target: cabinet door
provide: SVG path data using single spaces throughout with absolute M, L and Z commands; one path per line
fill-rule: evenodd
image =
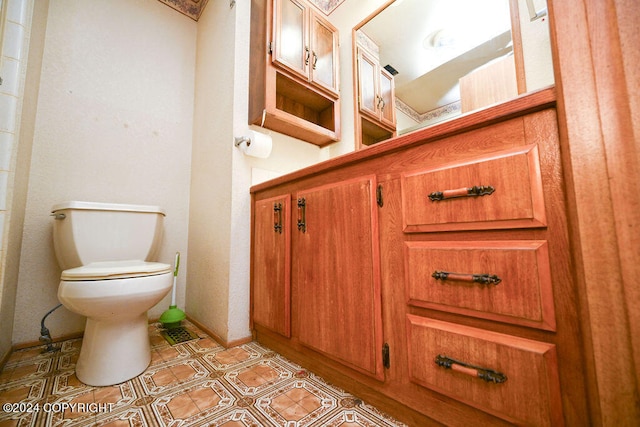
M 290 195 L 286 195 L 254 202 L 254 232 L 252 308 L 253 322 L 268 328 L 285 336 L 290 337 Z
M 279 65 L 308 80 L 308 66 L 311 54 L 307 37 L 309 32 L 308 27 L 308 13 L 306 3 L 295 0 L 274 0 L 274 46 L 273 61 Z
M 376 85 L 377 81 L 377 61 L 361 49 L 358 49 L 358 90 L 359 108 L 361 112 L 369 115 L 374 118 L 378 118 L 377 103 L 377 89 Z
M 311 81 L 336 94 L 338 93 L 338 62 L 337 58 L 338 50 L 338 31 L 328 22 L 315 13 L 311 13 L 311 42 L 310 75 Z
M 299 221 L 304 223 L 293 239 L 293 298 L 295 302 L 294 327 L 300 342 L 352 368 L 383 380 L 383 371 L 381 358 L 382 342 L 382 325 L 379 268 L 379 254 L 377 234 L 377 207 L 375 203 L 375 177 L 371 176 L 315 188 L 297 194 L 298 200 L 306 204 L 298 210 Z
M 395 111 L 395 107 L 394 78 L 388 71 L 381 67 L 379 77 L 380 114 L 380 118 L 381 122 L 395 129 L 396 124 Z

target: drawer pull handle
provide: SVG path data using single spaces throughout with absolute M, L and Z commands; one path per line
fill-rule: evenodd
M 458 372 L 482 379 L 487 382 L 500 383 L 504 383 L 507 379 L 506 375 L 497 371 L 468 364 L 439 354 L 435 359 L 435 363 L 439 366 Z
M 304 233 L 306 232 L 306 202 L 305 198 L 298 198 L 297 202 L 298 212 L 297 228 Z
M 495 188 L 491 186 L 472 186 L 474 187 L 463 188 L 433 192 L 428 195 L 429 198 L 432 202 L 461 197 L 475 197 L 480 196 L 491 195 L 495 190 Z
M 496 285 L 500 283 L 502 279 L 496 275 L 484 274 L 469 274 L 455 273 L 443 271 L 435 271 L 431 274 L 434 279 L 443 281 L 447 280 L 462 281 L 466 282 L 479 283 L 483 285 Z
M 282 234 L 282 204 L 280 203 L 274 203 L 273 207 L 274 215 L 274 232 L 276 232 L 280 234 Z

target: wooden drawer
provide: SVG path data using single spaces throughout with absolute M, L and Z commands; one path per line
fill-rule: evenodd
M 555 345 L 411 315 L 407 315 L 409 373 L 411 381 L 517 424 L 541 426 L 559 426 L 564 425 L 561 402 Z
M 539 152 L 536 144 L 518 148 L 436 166 L 418 171 L 401 174 L 403 226 L 404 232 L 426 232 L 458 230 L 522 228 L 546 226 L 546 218 L 539 160 Z
M 405 264 L 408 304 L 416 306 L 441 310 L 547 330 L 554 331 L 556 327 L 547 241 L 433 241 L 421 242 L 405 242 Z

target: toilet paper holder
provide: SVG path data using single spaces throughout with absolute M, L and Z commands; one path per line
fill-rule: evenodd
M 259 158 L 268 158 L 272 149 L 272 141 L 270 135 L 251 130 L 247 130 L 242 137 L 234 137 L 234 144 L 244 155 Z
M 235 143 L 233 144 L 237 147 L 238 147 L 245 142 L 248 148 L 251 144 L 251 138 L 246 136 L 241 136 L 243 137 L 234 137 Z

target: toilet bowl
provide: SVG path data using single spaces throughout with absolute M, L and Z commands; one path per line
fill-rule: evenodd
M 147 311 L 169 293 L 173 283 L 173 271 L 171 265 L 156 262 L 161 240 L 164 211 L 156 206 L 71 201 L 56 205 L 52 209 L 53 223 L 53 240 L 56 257 L 62 270 L 58 291 L 58 299 L 68 310 L 87 317 L 81 350 L 76 366 L 76 376 L 83 383 L 94 386 L 106 386 L 124 382 L 142 373 L 149 366 L 151 355 L 148 328 Z
M 58 298 L 67 309 L 87 317 L 82 346 L 76 366 L 76 377 L 87 385 L 100 386 L 117 384 L 128 380 L 142 373 L 149 365 L 151 356 L 149 343 L 147 311 L 162 299 L 172 287 L 172 270 L 170 265 L 158 263 L 138 261 L 116 261 L 114 262 L 97 262 L 84 266 L 63 271 L 58 291 Z

